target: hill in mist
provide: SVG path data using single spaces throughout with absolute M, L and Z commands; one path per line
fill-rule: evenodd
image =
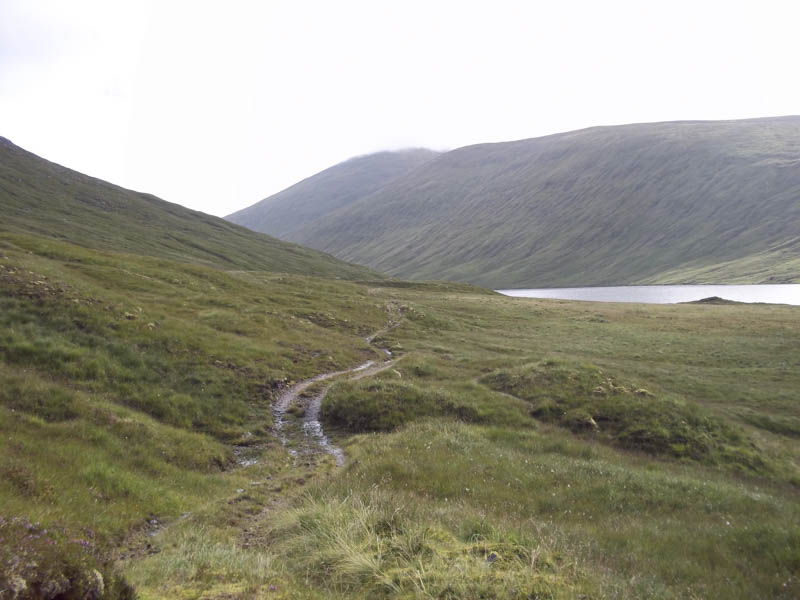
M 327 216 L 377 191 L 398 177 L 405 175 L 439 155 L 435 151 L 424 149 L 409 149 L 401 151 L 382 152 L 353 158 L 325 170 L 251 206 L 227 216 L 226 219 L 254 230 L 289 240 L 303 236 L 303 231 L 316 222 L 324 222 Z
M 459 280 L 497 288 L 549 286 L 697 282 L 721 283 L 800 282 L 800 117 L 708 122 L 690 121 L 599 127 L 513 142 L 474 145 L 447 152 L 388 182 L 382 188 L 331 211 L 325 203 L 316 218 L 308 218 L 282 235 L 286 238 L 399 277 Z M 254 215 L 236 221 L 257 229 L 258 204 L 238 214 Z M 323 172 L 342 174 L 338 186 L 346 186 L 346 162 Z M 319 196 L 303 195 L 295 201 L 307 212 Z M 263 201 L 264 207 L 280 204 L 280 194 Z M 302 183 L 315 182 L 320 174 Z

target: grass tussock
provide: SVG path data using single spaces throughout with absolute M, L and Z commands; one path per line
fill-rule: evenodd
M 177 531 L 171 532 L 169 541 L 161 547 L 157 554 L 152 554 L 137 562 L 126 574 L 140 588 L 157 590 L 168 581 L 170 590 L 167 595 L 176 596 L 187 592 L 213 589 L 229 593 L 267 586 L 276 578 L 278 568 L 276 559 L 267 552 L 243 549 L 229 533 L 211 525 L 193 522 L 190 527 L 180 525 Z
M 543 546 L 543 540 L 521 539 L 510 533 L 481 526 L 479 533 L 466 529 L 459 534 L 448 529 L 401 494 L 373 489 L 368 493 L 338 499 L 324 496 L 308 496 L 298 507 L 284 512 L 272 531 L 273 537 L 287 540 L 279 546 L 295 571 L 308 573 L 316 585 L 356 597 L 473 599 L 490 597 L 505 598 L 568 598 L 575 592 L 562 573 L 566 566 L 565 558 Z
M 46 528 L 25 518 L 6 518 L 0 515 L 0 597 L 18 599 L 58 598 L 65 600 L 82 600 L 88 598 L 100 600 L 134 600 L 136 596 L 133 588 L 113 568 L 112 562 L 95 544 L 93 531 L 74 532 L 62 527 Z
M 425 388 L 410 382 L 377 379 L 337 383 L 329 392 L 324 403 L 322 415 L 325 422 L 352 433 L 372 431 L 389 431 L 418 418 L 449 415 L 468 421 L 478 420 L 478 414 L 474 407 L 459 402 L 456 396 L 444 390 Z M 419 371 L 420 367 L 413 367 Z
M 575 433 L 594 436 L 625 449 L 678 458 L 687 458 L 708 463 L 728 463 L 756 472 L 767 470 L 766 462 L 753 452 L 740 431 L 697 405 L 662 397 L 636 385 L 624 384 L 595 367 L 562 364 L 553 359 L 508 370 L 502 370 L 483 376 L 481 382 L 496 390 L 510 394 L 530 402 L 532 416 L 542 421 L 559 425 Z

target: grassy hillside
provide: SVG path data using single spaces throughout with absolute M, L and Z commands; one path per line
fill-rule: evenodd
M 247 227 L 251 229 L 285 239 L 293 239 L 317 220 L 324 221 L 327 215 L 373 193 L 398 177 L 405 175 L 437 156 L 436 152 L 424 149 L 410 149 L 402 151 L 382 152 L 353 158 L 329 168 L 251 206 L 225 217 L 230 221 Z
M 267 273 L 233 273 L 163 259 L 92 250 L 42 237 L 5 234 L 0 239 L 0 488 L 0 559 L 12 575 L 57 584 L 61 572 L 90 587 L 94 568 L 112 583 L 120 598 L 131 583 L 144 598 L 209 597 L 254 598 L 479 597 L 706 598 L 796 597 L 800 572 L 798 408 L 800 321 L 795 307 L 758 305 L 609 305 L 505 298 L 462 286 L 358 284 Z M 375 360 L 382 354 L 363 339 L 390 319 L 389 307 L 402 318 L 375 341 L 399 358 L 393 367 L 369 378 L 335 383 L 322 407 L 327 426 L 345 446 L 347 467 L 337 470 L 325 456 L 294 456 L 273 437 L 270 403 L 290 381 Z M 235 452 L 244 447 L 258 463 L 238 467 Z
M 232 444 L 272 444 L 270 403 L 275 393 L 293 380 L 360 362 L 376 354 L 362 338 L 385 323 L 385 309 L 362 288 L 334 281 L 262 272 L 234 272 L 151 257 L 92 250 L 46 237 L 0 233 L 0 487 L 0 596 L 23 580 L 28 586 L 75 590 L 91 584 L 92 567 L 109 576 L 109 562 L 125 547 L 123 540 L 155 519 L 174 518 L 246 484 L 241 474 L 227 473 L 236 463 Z
M 236 273 L 149 257 L 96 251 L 45 238 L 4 233 L 0 238 L 0 465 L 5 485 L 0 487 L 0 560 L 29 566 L 20 576 L 54 581 L 61 562 L 90 575 L 97 567 L 110 582 L 114 568 L 146 598 L 201 597 L 253 598 L 478 597 L 708 598 L 795 597 L 800 574 L 798 409 L 800 321 L 795 307 L 734 305 L 640 306 L 511 299 L 458 286 L 358 284 L 268 273 Z M 349 466 L 336 470 L 324 456 L 292 456 L 273 435 L 269 404 L 290 381 L 351 366 L 382 355 L 364 339 L 390 319 L 389 306 L 403 318 L 375 341 L 399 358 L 392 368 L 372 377 L 335 383 L 322 408 L 327 425 L 344 444 Z M 244 444 L 259 462 L 238 468 L 233 450 Z
M 325 254 L 258 234 L 215 217 L 166 202 L 148 194 L 137 193 L 73 171 L 47 161 L 16 146 L 0 137 L 0 231 L 37 234 L 94 248 L 136 253 L 232 269 L 273 271 L 352 279 L 377 276 L 372 270 L 343 262 Z
M 87 247 L 89 233 L 72 224 L 63 231 L 78 244 L 34 232 L 0 231 L 0 598 L 196 599 L 553 598 L 573 599 L 798 598 L 800 592 L 800 307 L 745 304 L 621 305 L 509 298 L 467 285 L 372 279 L 357 282 L 199 264 L 189 254 L 173 258 Z M 326 433 L 344 450 L 345 467 L 314 445 L 307 416 L 317 401 Z M 295 383 L 323 374 L 305 387 L 283 415 L 271 410 Z M 145 243 L 147 227 L 129 218 L 119 223 L 120 237 L 139 230 Z M 95 211 L 75 203 L 74 223 L 92 220 Z
M 447 152 L 373 194 L 308 225 L 288 238 L 400 277 L 450 279 L 498 288 L 650 283 L 800 282 L 798 234 L 800 222 L 800 116 L 723 122 L 680 122 L 601 127 L 515 142 L 471 146 Z

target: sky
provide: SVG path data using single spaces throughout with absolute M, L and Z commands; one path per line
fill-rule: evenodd
M 528 138 L 591 126 L 687 119 L 729 119 L 800 114 L 800 34 L 800 1 L 712 1 L 434 0 L 372 1 L 246 0 L 0 0 L 0 134 L 26 149 L 72 169 L 221 217 L 254 203 L 346 158 L 381 150 L 420 146 L 444 150 L 471 144 Z

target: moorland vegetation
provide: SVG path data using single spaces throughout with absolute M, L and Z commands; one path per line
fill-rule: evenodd
M 25 225 L 19 216 L 0 226 L 0 594 L 5 598 L 581 598 L 794 598 L 800 595 L 800 408 L 800 321 L 797 307 L 741 304 L 623 305 L 509 298 L 464 284 L 407 282 L 380 278 L 329 258 L 327 277 L 306 275 L 288 245 L 252 240 L 284 249 L 259 268 L 219 263 L 147 242 L 146 229 L 132 216 L 114 216 L 119 239 L 140 239 L 143 245 L 110 249 L 75 226 Z M 321 407 L 324 430 L 345 453 L 345 467 L 304 443 L 301 407 L 284 415 L 298 436 L 277 437 L 272 402 L 297 382 L 340 370 L 343 374 L 307 387 L 310 397 L 328 390 Z M 33 215 L 57 206 L 62 197 L 30 191 L 24 200 Z M 368 360 L 386 367 L 356 379 L 346 372 Z M 324 255 L 305 255 L 312 269 Z

